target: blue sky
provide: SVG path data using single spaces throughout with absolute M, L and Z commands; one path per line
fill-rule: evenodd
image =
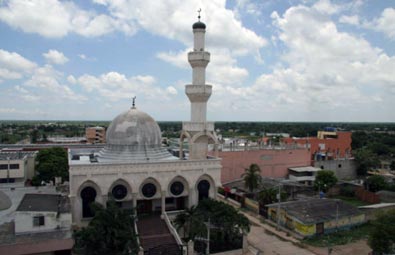
M 395 122 L 395 0 L 316 1 L 302 0 L 270 0 L 262 1 L 240 0 L 177 0 L 165 1 L 143 0 L 93 0 L 89 1 L 25 0 L 0 0 L 0 119 L 15 119 L 110 120 L 131 106 L 131 98 L 137 95 L 137 107 L 159 120 L 189 120 L 190 104 L 184 92 L 184 85 L 191 83 L 191 69 L 187 61 L 187 52 L 191 50 L 193 37 L 191 26 L 197 19 L 197 10 L 202 7 L 202 21 L 206 23 L 206 48 L 211 54 L 211 61 L 207 68 L 207 83 L 213 85 L 213 92 L 208 105 L 208 119 L 216 121 L 347 121 Z

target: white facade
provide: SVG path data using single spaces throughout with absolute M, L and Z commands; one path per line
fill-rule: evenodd
M 217 141 L 214 131 L 214 124 L 206 121 L 207 101 L 211 94 L 212 87 L 205 84 L 205 68 L 209 61 L 210 54 L 204 51 L 204 29 L 194 29 L 195 41 L 195 50 L 188 55 L 193 71 L 193 85 L 186 85 L 186 92 L 191 102 L 191 121 L 183 124 L 183 132 L 182 137 L 187 138 L 190 146 L 190 157 L 184 160 L 182 155 L 178 158 L 172 156 L 161 144 L 161 131 L 156 122 L 147 114 L 138 110 L 133 100 L 133 107 L 115 118 L 107 130 L 106 145 L 100 152 L 92 152 L 90 157 L 78 157 L 76 151 L 69 151 L 70 201 L 72 207 L 73 223 L 80 225 L 87 224 L 93 215 L 88 205 L 93 202 L 98 202 L 105 206 L 107 201 L 112 198 L 124 209 L 134 209 L 139 213 L 165 212 L 167 210 L 175 210 L 184 209 L 197 204 L 199 200 L 209 197 L 215 198 L 218 186 L 220 186 L 221 159 L 207 156 L 208 141 Z
M 17 211 L 15 217 L 15 234 L 23 234 L 32 233 L 53 231 L 66 230 L 70 230 L 72 221 L 71 213 L 60 213 L 59 216 L 57 212 L 49 211 L 36 211 L 38 212 L 30 211 Z M 44 217 L 44 224 L 42 225 L 36 224 L 38 225 L 34 225 L 35 217 Z
M 1 160 L 0 163 L 0 179 L 4 179 L 5 180 L 9 178 L 16 179 L 20 179 L 24 180 L 24 179 L 26 175 L 26 169 L 25 165 L 27 164 L 27 159 L 25 158 L 21 158 L 23 159 L 5 160 Z

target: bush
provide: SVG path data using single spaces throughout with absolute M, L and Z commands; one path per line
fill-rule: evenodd
M 353 187 L 349 186 L 344 186 L 346 187 L 342 187 L 340 190 L 340 195 L 348 197 L 354 197 L 355 195 L 355 189 Z

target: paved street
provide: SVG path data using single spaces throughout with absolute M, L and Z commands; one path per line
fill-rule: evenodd
M 277 236 L 266 233 L 263 227 L 253 225 L 250 232 L 248 236 L 248 240 L 250 244 L 259 250 L 263 252 L 263 254 L 284 255 L 311 255 L 316 254 L 304 249 L 303 249 L 293 244 L 292 242 L 280 240 Z

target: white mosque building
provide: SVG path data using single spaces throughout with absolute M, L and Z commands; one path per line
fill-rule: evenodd
M 199 21 L 193 24 L 194 44 L 194 50 L 188 53 L 188 59 L 193 71 L 192 85 L 186 85 L 186 93 L 191 103 L 191 120 L 183 123 L 183 129 L 181 133 L 181 145 L 186 138 L 189 145 L 189 156 L 185 159 L 181 149 L 179 158 L 173 156 L 161 144 L 161 131 L 155 120 L 147 114 L 136 108 L 134 102 L 132 107 L 114 118 L 107 131 L 106 139 L 107 143 L 105 147 L 99 151 L 84 151 L 76 149 L 69 150 L 70 199 L 74 224 L 80 225 L 87 223 L 93 214 L 88 205 L 94 201 L 105 205 L 108 199 L 112 198 L 123 208 L 136 208 L 138 213 L 162 212 L 183 209 L 197 204 L 199 200 L 209 197 L 215 198 L 220 182 L 221 159 L 207 155 L 209 142 L 217 146 L 217 138 L 214 131 L 214 122 L 206 122 L 207 102 L 212 92 L 212 86 L 205 84 L 205 70 L 210 60 L 210 53 L 205 50 L 205 35 L 206 25 Z

